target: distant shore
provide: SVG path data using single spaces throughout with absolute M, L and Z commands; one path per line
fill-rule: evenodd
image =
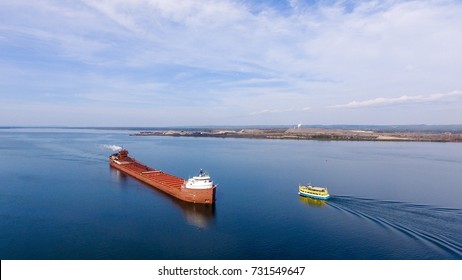
M 204 137 L 227 138 L 271 139 L 302 140 L 323 140 L 346 141 L 402 141 L 425 142 L 462 142 L 462 133 L 458 132 L 449 132 L 409 131 L 386 131 L 341 129 L 319 128 L 263 128 L 261 129 L 207 129 L 187 130 L 173 129 L 146 131 L 130 134 L 132 136 L 166 136 L 189 137 Z

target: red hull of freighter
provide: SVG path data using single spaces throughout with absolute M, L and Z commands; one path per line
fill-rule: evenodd
M 109 157 L 110 165 L 115 168 L 153 187 L 184 201 L 203 204 L 213 204 L 215 201 L 215 193 L 216 187 L 214 184 L 212 188 L 206 189 L 194 189 L 186 188 L 184 179 L 177 177 L 149 167 L 128 156 L 128 152 L 125 150 L 121 150 L 120 152 Z

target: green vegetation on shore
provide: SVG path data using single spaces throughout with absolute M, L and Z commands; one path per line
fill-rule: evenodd
M 434 142 L 462 142 L 462 132 L 440 131 L 416 131 L 398 130 L 394 131 L 390 130 L 386 131 L 367 130 L 361 129 L 344 129 L 322 128 L 261 128 L 257 129 L 192 129 L 188 130 L 184 129 L 170 129 L 150 130 L 132 134 L 132 136 L 171 136 L 196 137 L 242 138 L 263 139 L 281 139 L 304 140 L 324 140 L 347 141 L 411 141 Z

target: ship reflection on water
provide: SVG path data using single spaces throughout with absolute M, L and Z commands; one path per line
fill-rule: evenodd
M 180 209 L 187 223 L 200 228 L 206 228 L 214 222 L 215 218 L 215 204 L 211 205 L 201 204 L 197 204 L 183 201 L 169 195 L 140 181 L 135 179 L 112 167 L 109 168 L 113 176 L 117 181 L 123 185 L 125 185 L 128 180 L 132 180 L 137 181 L 144 185 L 148 188 L 152 190 L 155 195 L 159 195 L 168 200 L 171 204 Z
M 206 228 L 214 222 L 215 216 L 215 205 L 196 204 L 192 203 L 185 202 L 171 197 L 169 197 L 174 204 L 180 207 L 187 222 L 190 224 L 200 228 Z
M 311 206 L 318 207 L 323 207 L 327 205 L 326 201 L 324 200 L 314 199 L 309 197 L 299 196 L 300 201 Z
M 119 183 L 122 183 L 122 185 L 125 185 L 128 179 L 128 176 L 124 174 L 115 168 L 111 167 L 113 166 L 108 166 L 110 167 L 111 176 L 116 179 Z

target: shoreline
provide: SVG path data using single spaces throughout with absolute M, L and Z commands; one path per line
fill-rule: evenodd
M 209 129 L 187 130 L 176 130 L 172 129 L 148 131 L 143 131 L 136 133 L 130 134 L 130 136 L 164 136 L 187 137 L 229 138 L 262 139 L 299 140 L 315 140 L 338 141 L 392 141 L 415 142 L 453 142 L 458 143 L 462 142 L 462 133 L 444 132 L 399 131 L 387 131 L 361 130 L 336 129 L 324 128 L 263 128 L 261 129 Z

